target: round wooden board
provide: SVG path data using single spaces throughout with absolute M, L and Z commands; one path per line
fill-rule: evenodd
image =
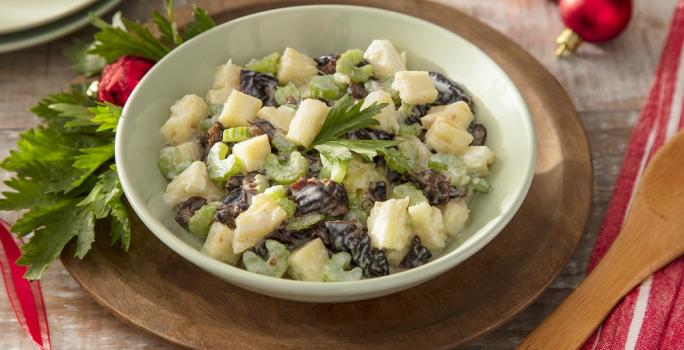
M 381 7 L 423 18 L 449 29 L 476 44 L 502 66 L 520 89 L 533 115 L 537 133 L 539 151 L 535 177 L 530 191 L 521 209 L 502 233 L 481 251 L 449 272 L 431 281 L 397 294 L 361 302 L 334 304 L 311 304 L 286 301 L 260 295 L 233 286 L 209 275 L 174 253 L 155 238 L 132 212 L 133 241 L 127 254 L 109 245 L 105 230 L 99 228 L 96 243 L 83 262 L 75 258 L 73 244 L 63 253 L 62 262 L 74 278 L 98 303 L 129 324 L 177 344 L 194 348 L 259 348 L 290 347 L 374 349 L 382 348 L 401 349 L 444 348 L 457 346 L 501 325 L 536 299 L 565 265 L 578 243 L 588 218 L 592 186 L 590 152 L 583 129 L 570 100 L 558 81 L 540 64 L 516 44 L 491 28 L 447 5 L 409 0 L 373 0 L 362 2 L 368 6 Z M 262 10 L 314 1 L 228 0 L 200 3 L 220 22 Z M 336 3 L 361 4 L 361 1 L 337 1 Z M 177 15 L 187 18 L 187 8 Z

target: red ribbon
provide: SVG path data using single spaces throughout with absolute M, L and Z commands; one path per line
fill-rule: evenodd
M 3 249 L 0 255 L 0 270 L 9 300 L 17 319 L 21 326 L 31 338 L 38 349 L 47 350 L 51 349 L 48 322 L 39 281 L 28 281 L 22 277 L 28 269 L 24 266 L 19 266 L 15 263 L 21 254 L 19 246 L 24 243 L 20 239 L 15 239 L 9 231 L 9 225 L 0 219 L 0 243 Z

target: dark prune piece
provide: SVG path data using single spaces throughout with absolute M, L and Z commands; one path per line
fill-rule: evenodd
M 275 134 L 278 133 L 278 129 L 274 127 L 271 123 L 263 119 L 258 118 L 248 122 L 251 135 L 254 136 L 265 134 L 269 136 L 272 139 Z
M 463 198 L 467 195 L 466 194 L 465 192 L 458 189 L 459 188 L 452 187 L 449 193 L 449 197 L 450 199 L 455 198 Z
M 393 140 L 395 135 L 380 129 L 364 128 L 365 129 L 360 129 L 348 132 L 346 136 L 350 139 L 365 140 Z
M 320 180 L 316 178 L 301 178 L 294 183 L 290 187 L 293 198 L 297 205 L 296 215 L 303 215 L 314 212 L 318 212 L 325 215 L 336 216 L 345 214 L 348 210 L 348 200 L 346 191 L 342 185 L 331 180 Z
M 347 251 L 351 253 L 353 264 L 362 268 L 365 277 L 375 277 L 389 274 L 389 270 L 388 263 L 383 251 L 372 247 L 370 237 L 365 233 L 362 225 L 355 220 L 350 221 L 329 221 L 325 223 L 326 230 L 328 234 L 331 248 L 336 252 L 343 251 Z
M 265 251 L 265 240 L 275 240 L 286 246 L 288 250 L 292 251 L 300 247 L 310 241 L 317 238 L 321 238 L 326 246 L 328 245 L 328 238 L 325 229 L 322 225 L 316 225 L 306 230 L 298 231 L 291 231 L 287 229 L 286 225 L 281 225 L 273 231 L 265 236 L 263 240 L 258 244 L 254 248 L 255 253 L 259 254 Z
M 364 230 L 362 225 L 357 220 L 343 221 L 337 220 L 339 221 L 329 221 L 325 222 L 325 228 L 327 232 L 328 240 L 331 248 L 336 252 L 345 251 L 349 251 L 348 241 L 350 237 L 360 237 L 364 235 Z
M 352 83 L 348 86 L 347 91 L 347 93 L 351 95 L 352 98 L 357 99 L 361 99 L 366 97 L 367 93 L 363 85 L 358 83 Z
M 387 175 L 388 181 L 391 183 L 395 183 L 399 182 L 403 183 L 408 181 L 405 174 L 402 174 L 393 170 L 389 169 Z
M 468 131 L 472 134 L 473 138 L 473 140 L 470 145 L 473 146 L 482 146 L 485 144 L 487 136 L 487 130 L 485 126 L 481 124 L 471 124 L 468 129 Z
M 265 240 L 262 241 L 251 248 L 248 250 L 250 250 L 256 254 L 264 260 L 268 260 L 268 256 L 269 254 L 265 244 Z
M 412 109 L 410 114 L 409 114 L 407 118 L 407 122 L 410 124 L 417 124 L 421 123 L 421 118 L 426 115 L 428 110 L 429 110 L 430 106 L 425 104 L 421 104 L 423 105 L 415 105 Z
M 374 201 L 372 202 L 385 201 L 387 198 L 387 185 L 385 181 L 379 181 L 375 182 L 371 182 L 369 185 L 369 190 L 368 192 L 369 200 Z
M 307 176 L 310 177 L 318 177 L 319 174 L 322 168 L 322 163 L 320 157 L 318 153 L 313 152 L 311 153 L 305 153 L 304 155 L 307 159 L 309 161 L 309 165 L 307 171 Z
M 472 100 L 457 83 L 440 73 L 436 72 L 428 72 L 438 93 L 436 100 L 431 104 L 436 105 L 444 105 L 453 103 L 459 101 L 464 101 L 472 108 Z
M 240 91 L 251 96 L 261 99 L 265 106 L 276 106 L 274 95 L 278 85 L 278 80 L 269 74 L 264 74 L 253 71 L 245 70 L 241 70 L 240 75 Z
M 231 228 L 235 228 L 235 218 L 240 214 L 248 209 L 251 201 L 251 194 L 241 188 L 238 188 L 222 198 L 221 200 L 222 204 L 217 210 L 216 216 L 216 220 L 223 223 Z
M 212 146 L 216 143 L 222 141 L 222 137 L 223 129 L 221 124 L 217 122 L 218 123 L 213 123 L 209 129 L 201 134 L 199 139 L 200 145 L 204 151 L 206 158 L 206 155 Z
M 360 267 L 363 271 L 364 276 L 369 277 L 377 277 L 389 274 L 389 267 L 388 262 L 384 253 L 382 250 L 371 247 L 370 235 L 365 234 L 361 236 L 352 236 L 348 238 L 347 245 L 352 256 L 352 260 L 356 266 Z
M 327 54 L 313 59 L 317 65 L 318 70 L 323 74 L 334 74 L 336 71 L 336 63 L 340 56 L 339 54 Z
M 408 175 L 409 180 L 417 186 L 425 195 L 431 205 L 438 205 L 445 204 L 449 199 L 452 188 L 449 176 L 438 174 L 435 170 L 429 169 L 416 173 L 412 173 Z
M 175 217 L 176 222 L 177 222 L 181 225 L 186 225 L 188 221 L 195 211 L 207 204 L 207 200 L 201 197 L 192 197 L 181 203 Z
M 403 267 L 408 269 L 417 267 L 422 265 L 428 262 L 432 258 L 432 253 L 424 246 L 423 246 L 419 237 L 415 236 L 413 239 L 409 250 L 400 262 L 399 266 Z
M 225 187 L 229 194 L 230 193 L 237 189 L 241 188 L 243 182 L 244 176 L 245 175 L 234 175 L 229 177 L 227 181 Z

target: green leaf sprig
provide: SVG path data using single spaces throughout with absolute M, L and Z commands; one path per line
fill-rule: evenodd
M 362 109 L 363 100 L 359 101 L 355 103 L 351 96 L 347 94 L 338 100 L 331 108 L 320 131 L 314 139 L 310 148 L 328 141 L 337 140 L 344 136 L 346 132 L 379 125 L 379 122 L 371 117 L 378 114 L 388 104 L 375 102 L 366 108 Z
M 20 237 L 29 236 L 17 264 L 28 266 L 25 279 L 40 279 L 46 270 L 61 255 L 66 244 L 76 239 L 76 257 L 83 258 L 90 249 L 95 237 L 95 225 L 98 220 L 110 219 L 110 244 L 119 244 L 124 251 L 128 249 L 131 239 L 130 223 L 122 197 L 123 193 L 114 164 L 114 137 L 122 108 L 108 103 L 98 102 L 92 94 L 88 94 L 88 83 L 72 85 L 68 91 L 49 95 L 41 100 L 30 110 L 42 120 L 39 125 L 20 134 L 17 146 L 0 164 L 1 168 L 16 174 L 4 183 L 12 190 L 1 193 L 0 210 L 26 210 L 10 230 Z M 122 18 L 116 13 L 111 24 L 97 18 L 92 19 L 94 25 L 101 29 L 95 35 L 95 41 L 91 43 L 80 41 L 64 52 L 76 71 L 87 76 L 99 74 L 105 64 L 125 55 L 141 56 L 156 61 L 184 42 L 215 25 L 205 11 L 194 7 L 194 20 L 181 31 L 173 20 L 173 3 L 167 0 L 165 15 L 154 13 L 153 20 L 160 32 L 160 38 L 155 37 L 146 26 Z
M 346 155 L 352 152 L 360 155 L 369 161 L 379 155 L 383 156 L 387 164 L 391 169 L 400 173 L 409 172 L 411 168 L 409 160 L 394 148 L 403 141 L 391 140 L 355 140 L 344 138 L 348 132 L 380 124 L 374 117 L 388 104 L 375 102 L 362 110 L 363 100 L 356 102 L 349 95 L 345 95 L 336 102 L 329 112 L 319 134 L 314 140 L 311 147 L 317 150 L 329 159 L 338 158 L 342 155 Z
M 193 5 L 193 20 L 185 26 L 184 30 L 180 30 L 174 21 L 173 6 L 173 0 L 166 0 L 165 5 L 165 16 L 155 10 L 152 14 L 152 20 L 160 33 L 160 38 L 155 37 L 147 26 L 140 23 L 123 18 L 113 25 L 94 17 L 91 22 L 101 30 L 94 35 L 96 40 L 91 48 L 86 52 L 104 58 L 107 62 L 111 62 L 122 56 L 129 55 L 143 57 L 154 61 L 158 61 L 180 44 L 205 31 L 214 27 L 215 23 L 207 13 L 207 12 Z

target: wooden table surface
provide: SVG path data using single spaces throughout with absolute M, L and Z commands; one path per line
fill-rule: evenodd
M 510 349 L 535 327 L 582 280 L 622 159 L 626 144 L 648 89 L 663 46 L 675 0 L 636 1 L 633 18 L 625 33 L 613 42 L 600 46 L 584 45 L 578 54 L 569 59 L 557 60 L 553 54 L 555 36 L 562 28 L 555 2 L 544 0 L 443 0 L 506 34 L 526 49 L 540 61 L 559 79 L 571 96 L 586 128 L 592 150 L 594 173 L 594 186 L 592 215 L 579 247 L 564 270 L 538 300 L 506 325 L 468 345 L 466 349 Z M 63 90 L 75 75 L 60 52 L 76 38 L 87 38 L 93 34 L 92 29 L 83 29 L 74 34 L 50 43 L 12 53 L 0 54 L 0 158 L 4 158 L 17 139 L 18 133 L 36 123 L 36 119 L 27 110 L 46 94 Z M 54 349 L 95 348 L 99 349 L 170 348 L 166 343 L 123 324 L 101 308 L 84 293 L 58 262 L 46 274 L 42 282 Z M 32 344 L 18 324 L 4 294 L 0 294 L 0 349 L 32 349 Z M 120 8 L 126 17 L 144 20 L 153 8 L 160 8 L 162 1 L 125 1 Z M 0 218 L 13 222 L 18 215 L 10 212 L 0 212 Z M 10 174 L 0 169 L 0 180 L 6 180 Z M 187 1 L 176 1 L 177 5 L 185 5 Z

